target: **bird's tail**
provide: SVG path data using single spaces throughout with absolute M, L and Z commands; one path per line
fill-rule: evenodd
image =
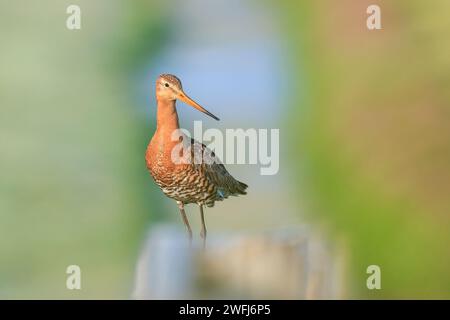
M 243 195 L 247 194 L 246 190 L 248 187 L 248 185 L 242 182 L 238 181 L 237 180 L 236 192 L 237 194 L 241 194 Z

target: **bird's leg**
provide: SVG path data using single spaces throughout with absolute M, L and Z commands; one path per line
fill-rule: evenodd
M 206 239 L 207 233 L 206 226 L 205 222 L 203 209 L 203 205 L 199 205 L 200 209 L 201 220 L 202 226 L 201 230 L 200 235 L 203 240 L 203 247 L 205 250 L 206 244 Z
M 187 229 L 190 243 L 192 243 L 192 231 L 187 217 L 184 209 L 184 205 L 181 201 L 177 201 L 178 206 L 181 214 L 181 216 L 185 225 Z

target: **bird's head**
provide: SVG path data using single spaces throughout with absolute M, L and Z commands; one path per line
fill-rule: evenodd
M 170 74 L 161 74 L 158 78 L 156 82 L 156 96 L 158 100 L 174 101 L 178 99 L 182 101 L 200 111 L 215 119 L 216 120 L 220 119 L 214 115 L 200 105 L 188 96 L 183 91 L 181 82 L 178 77 Z

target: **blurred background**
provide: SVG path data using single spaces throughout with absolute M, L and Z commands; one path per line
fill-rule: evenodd
M 450 160 L 450 41 L 449 1 L 420 1 L 256 1 L 252 0 L 136 1 L 0 1 L 0 166 L 0 298 L 182 298 L 186 297 L 219 298 L 450 298 Z M 260 176 L 258 165 L 226 165 L 232 174 L 249 185 L 248 196 L 229 199 L 206 211 L 210 240 L 207 253 L 187 248 L 183 226 L 175 203 L 167 199 L 156 186 L 145 168 L 144 153 L 155 127 L 154 80 L 162 72 L 179 75 L 187 93 L 222 119 L 218 128 L 280 128 L 280 172 L 275 176 Z M 219 125 L 182 104 L 178 108 L 182 126 L 192 130 L 193 120 L 202 120 L 205 129 Z M 82 269 L 82 290 L 67 290 L 65 269 L 74 263 Z M 70 31 L 66 27 L 66 8 L 72 3 L 81 6 L 81 30 Z M 373 3 L 381 7 L 382 30 L 368 30 L 366 8 Z M 382 276 L 382 290 L 367 290 L 367 266 L 380 265 Z M 199 229 L 198 208 L 189 205 L 187 211 L 198 242 Z

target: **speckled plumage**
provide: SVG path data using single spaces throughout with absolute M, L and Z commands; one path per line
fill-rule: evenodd
M 205 159 L 200 163 L 189 162 L 191 163 L 175 164 L 171 158 L 172 149 L 181 141 L 172 141 L 172 131 L 179 129 L 178 118 L 175 105 L 176 98 L 186 98 L 179 78 L 170 74 L 161 74 L 156 83 L 156 93 L 158 102 L 157 119 L 157 129 L 146 151 L 146 161 L 147 167 L 156 183 L 167 196 L 185 204 L 194 203 L 201 205 L 213 206 L 215 201 L 220 201 L 232 195 L 246 194 L 247 185 L 234 179 L 227 171 L 225 167 L 215 155 L 206 146 L 188 138 L 189 144 L 185 148 L 190 146 L 191 159 Z M 210 113 L 204 109 L 204 113 Z
M 162 150 L 150 143 L 146 153 L 146 160 L 147 166 L 152 176 L 156 183 L 167 196 L 185 204 L 194 203 L 205 205 L 209 207 L 214 206 L 214 201 L 221 201 L 227 198 L 231 195 L 235 196 L 246 194 L 247 185 L 234 179 L 228 172 L 225 167 L 215 155 L 206 146 L 191 139 L 191 160 L 200 154 L 204 162 L 197 164 L 193 163 L 181 164 L 167 163 L 172 161 L 166 150 Z M 158 150 L 155 154 L 154 150 Z
M 181 80 L 177 77 L 175 75 L 169 74 L 161 74 L 160 77 L 162 79 L 169 82 L 179 88 L 182 89 L 182 87 Z

